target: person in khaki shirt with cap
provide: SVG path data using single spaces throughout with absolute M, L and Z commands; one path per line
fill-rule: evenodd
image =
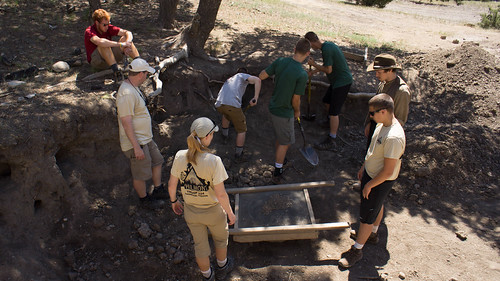
M 376 244 L 379 240 L 377 232 L 379 226 L 383 218 L 384 202 L 399 174 L 401 163 L 401 158 L 404 152 L 406 143 L 405 134 L 401 125 L 394 115 L 394 103 L 391 97 L 386 94 L 379 94 L 371 98 L 369 102 L 369 115 L 377 124 L 373 134 L 369 148 L 366 154 L 364 163 L 358 172 L 358 178 L 361 182 L 360 196 L 361 200 L 360 205 L 360 226 L 358 232 L 351 232 L 351 238 L 355 239 L 355 244 L 347 251 L 342 254 L 342 258 L 338 262 L 341 267 L 347 268 L 352 266 L 363 257 L 362 249 L 365 243 Z
M 375 75 L 380 81 L 376 94 L 386 93 L 394 100 L 394 114 L 396 118 L 403 127 L 407 121 L 409 110 L 409 105 L 411 96 L 409 88 L 405 81 L 396 73 L 397 69 L 401 70 L 401 66 L 397 62 L 396 58 L 392 55 L 384 53 L 376 56 L 374 60 L 367 68 L 367 72 L 375 71 Z M 376 123 L 367 116 L 365 120 L 365 135 L 367 138 L 367 147 L 368 147 L 376 125 Z
M 229 233 L 227 220 L 229 219 L 229 225 L 234 225 L 236 218 L 230 204 L 229 199 L 224 187 L 224 182 L 228 177 L 221 158 L 211 153 L 208 147 L 212 142 L 214 133 L 220 129 L 210 118 L 202 117 L 195 120 L 191 125 L 190 134 L 187 138 L 188 149 L 177 151 L 172 165 L 168 188 L 173 211 L 180 216 L 183 212 L 187 224 L 193 237 L 196 261 L 203 276 L 203 280 L 214 280 L 216 275 L 218 280 L 222 280 L 233 268 L 233 260 L 227 256 L 227 249 Z M 207 231 L 209 229 L 214 242 L 218 270 L 214 271 L 210 265 L 210 248 Z M 181 191 L 184 204 L 177 198 L 177 186 L 180 181 Z
M 152 128 L 150 115 L 146 105 L 147 100 L 145 96 L 138 87 L 147 79 L 148 73 L 153 74 L 155 71 L 145 60 L 138 58 L 131 62 L 129 66 L 129 77 L 123 81 L 117 93 L 116 102 L 118 117 L 120 141 L 121 148 L 124 153 L 130 160 L 131 170 L 134 188 L 140 199 L 142 207 L 154 207 L 153 200 L 160 199 L 168 197 L 166 190 L 161 182 L 161 170 L 164 160 L 156 144 L 153 140 Z M 155 188 L 151 197 L 147 192 L 146 180 L 152 179 Z

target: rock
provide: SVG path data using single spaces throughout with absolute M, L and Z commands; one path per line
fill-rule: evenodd
M 7 82 L 8 87 L 14 88 L 19 86 L 24 85 L 27 83 L 23 81 L 14 80 L 12 81 Z
M 149 238 L 151 236 L 152 232 L 152 231 L 147 223 L 142 223 L 138 230 L 139 233 L 142 238 Z
M 178 264 L 184 261 L 185 260 L 185 256 L 181 251 L 177 251 L 174 255 L 174 261 L 173 259 L 174 264 Z
M 418 199 L 417 202 L 419 205 L 423 205 L 424 203 L 425 202 L 421 199 Z
M 158 224 L 156 223 L 151 226 L 151 227 L 154 231 L 159 232 L 161 231 L 161 226 Z
M 264 171 L 263 173 L 263 177 L 269 178 L 272 177 L 272 172 L 270 171 Z
M 388 273 L 381 273 L 380 276 L 379 275 L 381 281 L 387 281 L 388 279 Z
M 167 259 L 168 255 L 165 253 L 160 253 L 159 256 L 161 260 L 163 260 Z
M 455 66 L 455 65 L 459 63 L 459 61 L 457 60 L 450 60 L 449 62 L 448 60 L 446 64 L 447 68 L 451 68 Z
M 403 280 L 407 277 L 406 276 L 404 272 L 399 272 L 398 277 Z
M 463 241 L 467 239 L 467 236 L 465 232 L 463 231 L 458 231 L 455 233 L 458 238 Z
M 129 240 L 128 247 L 131 250 L 138 248 L 138 241 L 136 240 L 131 240 L 130 242 Z
M 445 35 L 441 35 L 440 37 L 442 40 L 446 40 L 447 36 Z
M 57 73 L 64 72 L 68 71 L 70 68 L 69 64 L 67 62 L 63 61 L 59 61 L 52 65 L 52 70 Z
M 157 238 L 155 239 L 162 239 L 163 238 L 163 234 L 161 233 L 157 233 L 155 237 Z
M 416 176 L 421 177 L 425 177 L 429 176 L 431 172 L 429 168 L 427 167 L 422 167 L 418 169 L 415 173 Z
M 154 247 L 150 246 L 147 248 L 147 250 L 150 254 L 151 253 L 154 251 Z
M 38 38 L 40 41 L 45 41 L 46 40 L 46 36 L 42 35 L 39 35 Z
M 75 47 L 72 52 L 71 55 L 75 56 L 79 56 L 78 55 L 82 54 L 82 51 L 79 47 Z
M 414 194 L 411 194 L 408 196 L 408 200 L 414 202 L 412 201 L 416 201 L 418 199 L 418 195 Z
M 454 44 L 459 44 L 459 40 L 457 39 L 455 39 L 451 42 Z
M 98 228 L 102 227 L 105 223 L 105 222 L 104 218 L 100 217 L 95 217 L 93 221 L 93 223 L 94 227 Z

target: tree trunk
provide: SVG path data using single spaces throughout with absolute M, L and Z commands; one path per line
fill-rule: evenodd
M 161 26 L 168 29 L 172 29 L 174 26 L 175 19 L 176 15 L 177 7 L 179 0 L 160 0 L 160 10 L 158 20 Z
M 216 18 L 221 1 L 222 0 L 200 0 L 198 9 L 190 25 L 188 26 L 181 32 L 180 37 L 176 41 L 176 46 L 180 46 L 184 44 L 188 45 L 190 53 L 199 57 L 208 57 L 204 50 L 204 46 L 208 38 L 210 33 L 214 27 Z
M 90 24 L 93 24 L 92 17 L 93 12 L 96 10 L 101 8 L 101 4 L 100 0 L 88 0 L 89 4 L 89 18 Z

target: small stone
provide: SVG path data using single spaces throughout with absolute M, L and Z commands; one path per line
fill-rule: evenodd
M 155 237 L 157 238 L 155 239 L 162 239 L 163 238 L 163 234 L 161 233 L 157 233 Z
M 264 171 L 263 174 L 264 177 L 268 178 L 272 176 L 272 172 L 270 171 Z
M 147 250 L 150 254 L 151 253 L 154 251 L 154 247 L 150 246 L 147 248 Z
M 46 40 L 46 36 L 42 35 L 39 35 L 38 38 L 40 41 L 45 41 Z
M 70 68 L 69 64 L 67 62 L 63 61 L 59 61 L 52 65 L 52 70 L 57 73 L 64 72 L 68 71 Z
M 104 218 L 100 217 L 95 217 L 93 221 L 93 223 L 94 227 L 98 228 L 102 227 L 105 223 L 105 222 Z
M 458 231 L 455 233 L 458 238 L 463 241 L 467 239 L 467 236 L 465 232 L 463 231 Z
M 421 199 L 418 199 L 417 202 L 419 205 L 423 205 L 424 203 L 425 202 Z
M 165 253 L 160 253 L 159 255 L 160 259 L 164 260 L 167 259 L 168 255 Z
M 184 255 L 181 251 L 177 251 L 174 255 L 174 261 L 173 259 L 174 264 L 178 264 L 184 261 L 185 260 L 185 256 Z
M 427 167 L 422 167 L 418 169 L 415 173 L 416 176 L 421 177 L 426 177 L 430 175 L 431 173 L 430 169 Z
M 416 201 L 418 199 L 418 195 L 416 194 L 411 194 L 408 196 L 408 200 L 411 201 Z
M 459 44 L 459 40 L 457 39 L 455 39 L 451 42 L 454 44 Z
M 142 223 L 138 230 L 139 233 L 142 238 L 149 238 L 151 236 L 152 232 L 148 224 L 144 223 Z
M 13 80 L 8 82 L 7 83 L 8 87 L 14 88 L 19 86 L 24 85 L 27 83 L 23 81 Z
M 388 279 L 388 273 L 381 273 L 380 276 L 379 275 L 381 281 L 387 281 Z
M 129 240 L 128 247 L 131 250 L 138 248 L 138 241 L 136 240 L 131 240 L 130 242 Z
M 441 35 L 440 37 L 442 40 L 446 40 L 447 36 L 445 35 Z
M 399 272 L 398 277 L 403 280 L 407 277 L 406 276 L 404 272 Z

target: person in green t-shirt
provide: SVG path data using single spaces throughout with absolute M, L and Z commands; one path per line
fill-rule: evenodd
M 322 42 L 314 32 L 307 32 L 305 38 L 311 42 L 311 47 L 315 50 L 322 50 L 323 66 L 316 63 L 313 58 L 309 58 L 308 64 L 315 68 L 308 74 L 311 76 L 318 72 L 323 72 L 327 75 L 330 85 L 322 100 L 326 105 L 328 113 L 330 132 L 323 142 L 319 143 L 315 147 L 322 150 L 336 150 L 336 145 L 335 141 L 339 125 L 339 115 L 353 81 L 352 75 L 343 53 L 337 45 L 328 41 Z
M 269 66 L 259 74 L 259 79 L 264 80 L 271 76 L 274 76 L 275 86 L 269 105 L 276 138 L 275 169 L 273 176 L 273 182 L 278 184 L 281 180 L 284 169 L 283 165 L 288 148 L 295 142 L 294 129 L 294 119 L 299 118 L 300 114 L 300 96 L 304 94 L 308 78 L 307 73 L 302 66 L 302 62 L 309 56 L 311 46 L 308 40 L 302 38 L 296 44 L 293 57 L 283 58 L 278 58 Z

